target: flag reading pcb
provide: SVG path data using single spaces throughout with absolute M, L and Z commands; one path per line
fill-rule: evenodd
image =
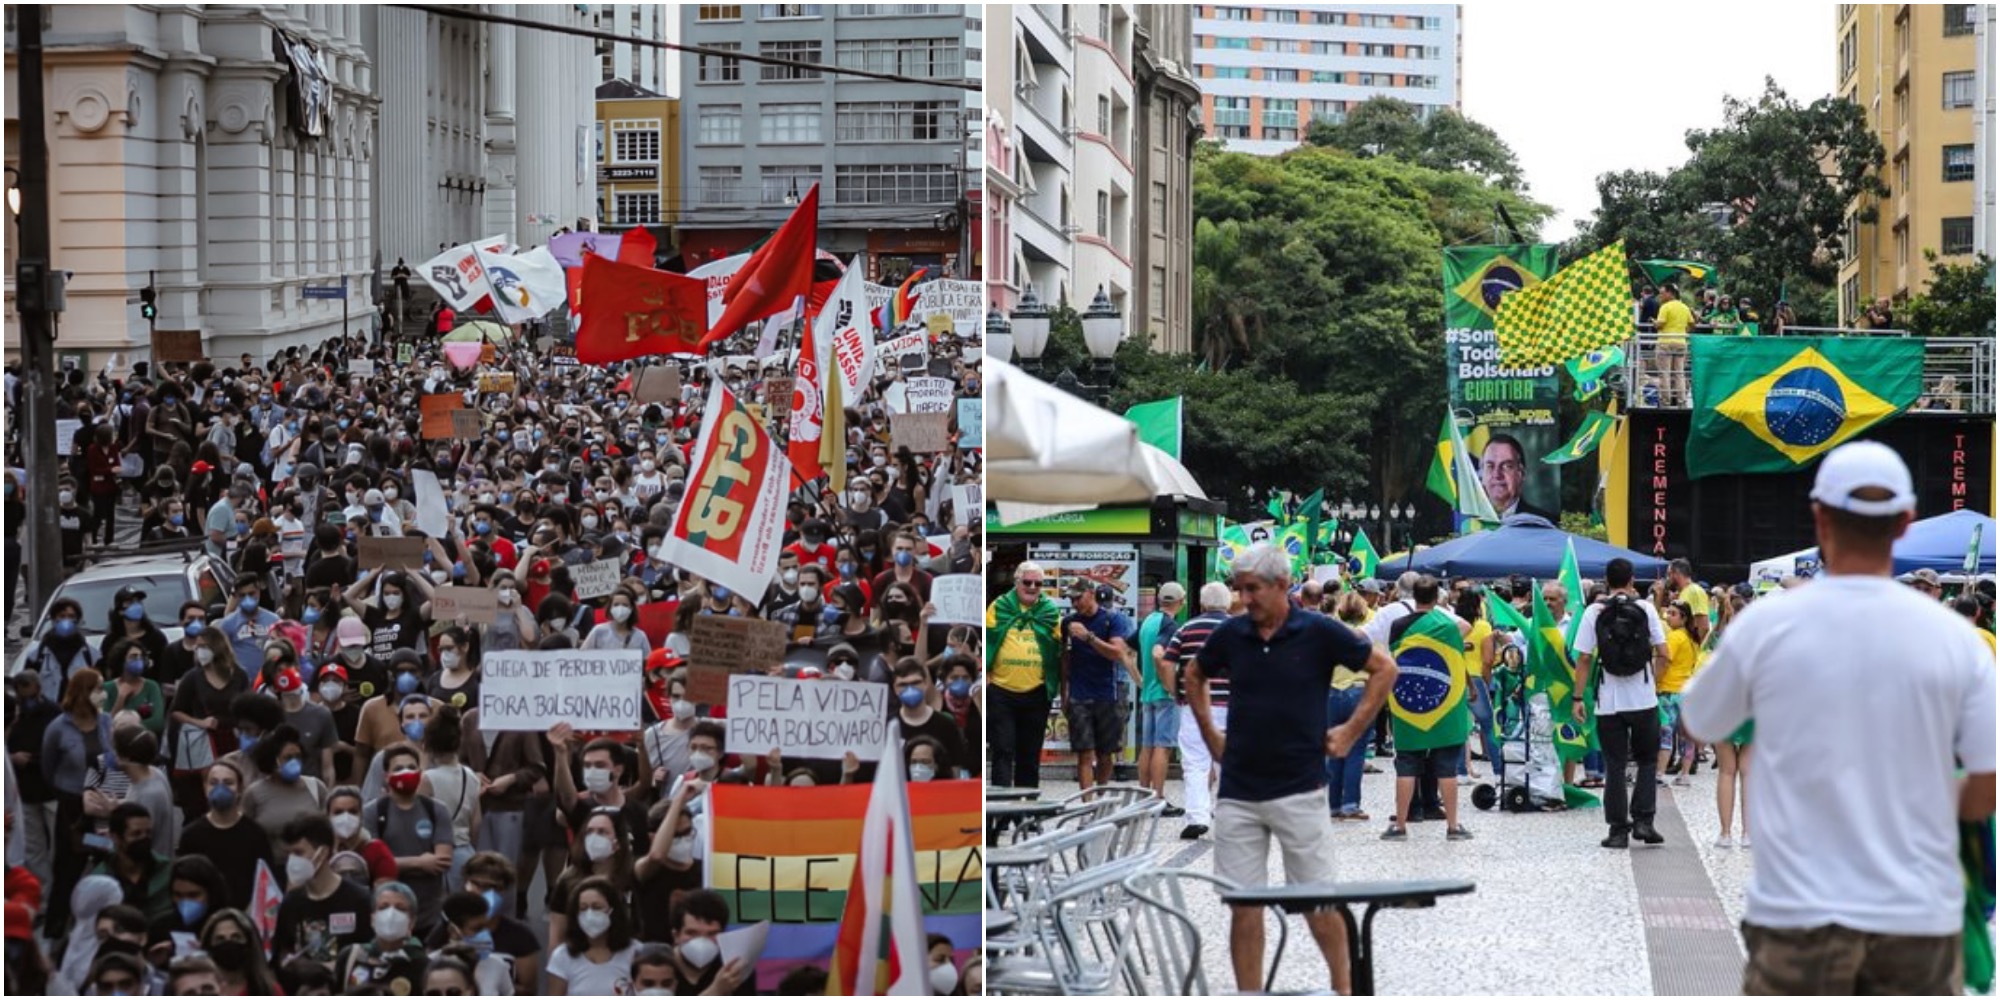
M 749 674 L 730 676 L 726 706 L 727 746 L 775 748 L 789 758 L 838 760 L 851 751 L 862 761 L 878 760 L 891 722 L 888 685 L 868 682 L 813 682 Z
M 628 731 L 640 729 L 644 654 L 636 650 L 489 651 L 481 660 L 480 725 L 486 731 L 544 731 L 565 721 L 580 731 Z
M 763 594 L 776 572 L 784 527 L 785 501 L 791 471 L 788 459 L 764 428 L 762 420 L 723 386 L 711 388 L 688 480 L 690 485 L 657 554 L 664 561 L 744 594 Z

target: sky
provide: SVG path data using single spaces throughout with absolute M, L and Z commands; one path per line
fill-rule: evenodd
M 1761 92 L 1766 74 L 1802 104 L 1833 92 L 1836 66 L 1834 5 L 1735 3 L 1550 5 L 1544 14 L 1525 15 L 1528 4 L 1512 2 L 1463 4 L 1464 113 L 1491 128 L 1514 150 L 1533 198 L 1558 210 L 1541 237 L 1555 243 L 1569 238 L 1598 205 L 1594 179 L 1602 173 L 1628 169 L 1668 170 L 1687 161 L 1686 131 L 1721 125 L 1723 96 L 1751 97 Z

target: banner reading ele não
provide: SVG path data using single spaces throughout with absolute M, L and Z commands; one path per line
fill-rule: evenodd
M 480 725 L 484 731 L 543 731 L 565 721 L 580 731 L 628 731 L 640 728 L 644 654 L 636 650 L 492 651 L 481 660 Z

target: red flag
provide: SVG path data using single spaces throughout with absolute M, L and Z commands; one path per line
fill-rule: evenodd
M 584 262 L 581 292 L 590 305 L 584 313 L 576 337 L 576 359 L 583 364 L 600 364 L 657 354 L 699 353 L 706 314 L 706 289 L 703 281 L 594 256 Z
M 826 473 L 820 461 L 821 439 L 824 430 L 825 402 L 821 392 L 820 353 L 813 323 L 806 323 L 804 331 L 792 394 L 790 426 L 787 456 L 800 481 L 809 483 Z
M 657 240 L 648 229 L 641 227 L 624 232 L 620 240 L 617 259 L 621 263 L 652 269 L 655 265 L 656 261 Z
M 917 268 L 908 276 L 898 289 L 892 301 L 892 319 L 894 327 L 899 327 L 908 321 L 914 311 L 917 296 L 911 293 L 916 284 L 929 270 L 928 266 Z
M 565 270 L 565 276 L 570 310 L 574 313 L 580 315 L 582 311 L 581 288 L 583 270 L 581 266 Z
M 702 340 L 703 347 L 740 330 L 751 322 L 771 316 L 811 293 L 815 255 L 819 185 L 815 183 L 780 229 L 739 268 L 723 293 L 724 311 Z
M 284 892 L 266 862 L 259 859 L 256 864 L 251 902 L 248 915 L 262 936 L 267 960 L 272 959 L 270 952 L 271 942 L 278 925 L 278 912 L 283 899 Z

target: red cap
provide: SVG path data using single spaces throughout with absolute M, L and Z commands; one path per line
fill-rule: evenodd
M 348 680 L 348 673 L 344 666 L 334 663 L 319 668 L 318 677 L 323 680 L 329 678 L 337 679 L 344 683 Z
M 33 911 L 23 903 L 10 901 L 4 905 L 4 935 L 6 939 L 32 940 L 33 935 Z
M 213 470 L 214 466 L 202 460 L 196 460 L 191 467 L 191 472 L 195 474 L 205 473 Z
M 299 671 L 295 668 L 286 668 L 276 677 L 275 686 L 280 693 L 289 693 L 301 690 L 304 685 L 303 679 Z

